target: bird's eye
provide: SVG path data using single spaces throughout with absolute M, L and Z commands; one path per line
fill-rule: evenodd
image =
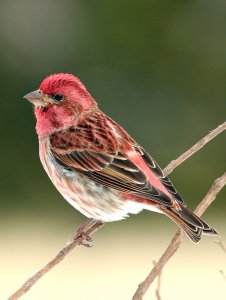
M 54 99 L 58 102 L 59 102 L 63 99 L 63 95 L 59 94 L 55 94 L 54 97 Z

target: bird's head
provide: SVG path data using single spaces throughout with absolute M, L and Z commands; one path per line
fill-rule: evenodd
M 37 125 L 36 127 L 38 134 L 50 133 L 57 129 L 66 127 L 70 123 L 72 119 L 76 119 L 81 113 L 97 106 L 96 101 L 93 99 L 84 86 L 77 77 L 71 74 L 63 73 L 59 73 L 50 75 L 44 79 L 38 89 L 24 96 L 25 98 L 35 105 L 35 113 L 37 120 Z
M 88 109 L 96 105 L 95 101 L 88 92 L 85 87 L 80 81 L 77 77 L 71 74 L 63 73 L 59 73 L 50 75 L 43 80 L 39 88 L 39 89 L 24 96 L 28 100 L 34 104 L 38 108 L 45 108 L 44 111 L 53 106 L 58 107 L 73 107 L 75 110 L 75 112 L 81 112 L 86 109 Z

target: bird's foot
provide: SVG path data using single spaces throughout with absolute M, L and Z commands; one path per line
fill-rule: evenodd
M 81 226 L 77 231 L 75 237 L 75 239 L 82 237 L 83 239 L 80 244 L 81 245 L 86 246 L 84 247 L 89 247 L 89 248 L 93 246 L 92 242 L 92 238 L 86 233 L 87 230 L 94 220 L 94 219 L 90 218 L 92 219 L 90 219 Z

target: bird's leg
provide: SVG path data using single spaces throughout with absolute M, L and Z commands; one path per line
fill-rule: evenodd
M 92 239 L 86 232 L 90 226 L 94 221 L 94 220 L 95 219 L 91 218 L 89 219 L 78 228 L 76 234 L 76 238 L 81 237 L 83 237 L 86 241 L 91 242 L 92 242 Z
M 81 245 L 88 247 L 92 247 L 92 239 L 89 235 L 88 233 L 87 235 L 87 230 L 90 228 L 93 223 L 98 222 L 95 219 L 91 218 L 90 218 L 77 230 L 75 238 L 83 237 L 82 238 L 88 243 L 81 242 Z

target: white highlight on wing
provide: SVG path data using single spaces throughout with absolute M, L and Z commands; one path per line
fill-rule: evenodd
M 121 136 L 113 125 L 114 124 L 110 124 L 112 123 L 108 121 L 108 124 L 111 128 L 116 138 L 120 140 L 121 138 Z

